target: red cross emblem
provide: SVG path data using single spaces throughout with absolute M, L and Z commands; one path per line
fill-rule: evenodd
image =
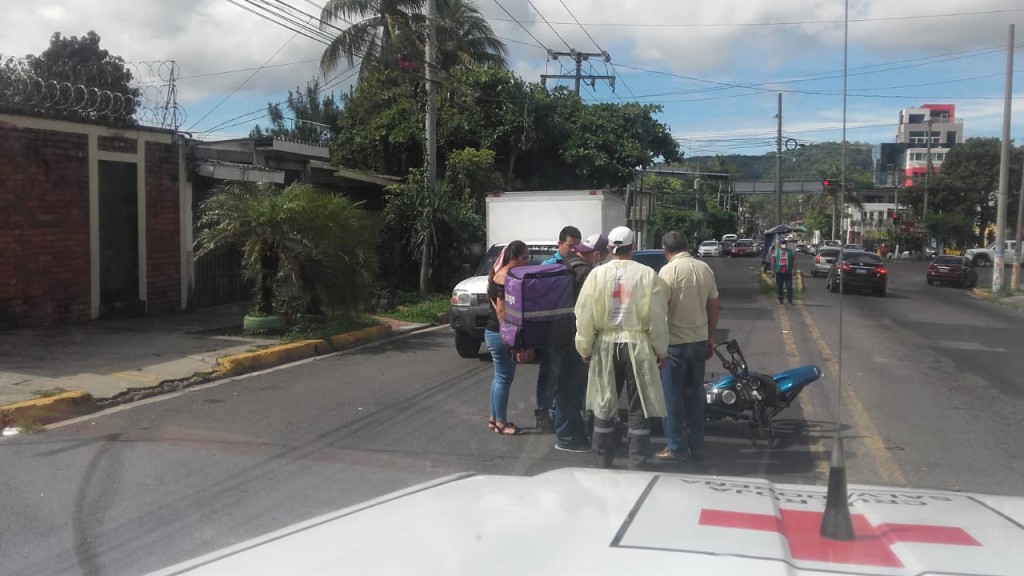
M 779 533 L 786 538 L 792 557 L 799 560 L 884 567 L 900 568 L 905 567 L 890 547 L 894 544 L 904 542 L 970 546 L 982 546 L 979 542 L 964 530 L 958 527 L 892 523 L 873 525 L 861 514 L 852 514 L 855 537 L 854 541 L 835 541 L 822 538 L 819 533 L 823 512 L 817 512 L 780 509 L 781 518 L 768 514 L 759 514 L 710 509 L 701 509 L 699 525 L 762 531 Z

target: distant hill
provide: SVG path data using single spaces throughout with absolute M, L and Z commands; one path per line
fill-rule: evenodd
M 781 171 L 783 179 L 814 179 L 826 176 L 839 178 L 842 159 L 841 143 L 830 142 L 810 145 L 791 151 L 783 151 Z M 736 179 L 747 180 L 773 180 L 775 176 L 775 152 L 770 152 L 763 155 L 694 156 L 686 158 L 680 165 L 690 169 L 711 172 L 717 172 L 723 165 Z M 872 171 L 872 148 L 870 144 L 848 143 L 846 149 L 847 173 L 850 181 L 855 174 L 870 175 Z

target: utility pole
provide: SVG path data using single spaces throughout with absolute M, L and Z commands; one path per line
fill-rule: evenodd
M 436 0 L 427 0 L 426 7 L 428 28 L 425 51 L 426 63 L 425 61 L 427 99 L 425 114 L 426 149 L 425 153 L 428 177 L 427 185 L 431 192 L 436 192 L 437 180 L 436 151 L 436 66 L 436 21 L 437 11 Z M 432 239 L 427 236 L 422 245 L 419 284 L 420 292 L 425 294 L 429 283 L 430 263 L 432 259 Z
M 602 58 L 604 62 L 610 62 L 610 55 L 606 50 L 599 53 L 585 53 L 572 49 L 568 52 L 563 52 L 548 50 L 548 57 L 552 60 L 557 60 L 559 56 L 567 56 L 573 59 L 575 67 L 575 74 L 571 75 L 555 75 L 541 74 L 542 86 L 546 86 L 547 79 L 573 79 L 575 92 L 578 96 L 580 92 L 581 81 L 588 81 L 593 89 L 596 84 L 596 80 L 607 80 L 611 86 L 613 93 L 615 88 L 615 77 L 606 75 L 582 75 L 582 62 L 588 60 L 592 57 L 598 57 Z
M 437 13 L 436 0 L 427 0 L 426 4 L 428 25 L 428 35 L 425 50 L 426 64 L 425 62 L 427 100 L 425 113 L 426 121 L 425 126 L 427 145 L 426 156 L 429 185 L 434 185 L 436 181 L 436 103 L 435 99 L 436 91 L 436 17 Z
M 775 215 L 777 224 L 782 224 L 782 202 L 781 167 L 782 145 L 782 93 L 777 94 L 777 116 L 776 156 L 775 177 Z
M 1014 25 L 1010 23 L 1007 54 L 1005 87 L 1000 166 L 996 227 L 996 242 L 993 267 L 993 277 L 992 294 L 1003 291 L 1007 213 L 1010 149 L 1010 129 L 1012 106 L 1014 36 Z
M 1024 242 L 1024 170 L 1022 170 L 1022 174 L 1018 206 L 1018 214 L 1016 232 L 1015 255 L 1012 268 L 1011 281 L 1011 289 L 1015 291 L 1019 290 L 1020 285 L 1019 280 L 1022 257 L 1024 257 L 1024 248 L 1022 248 L 1022 242 Z

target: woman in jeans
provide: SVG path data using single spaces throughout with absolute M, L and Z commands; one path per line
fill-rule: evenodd
M 493 359 L 494 375 L 491 387 L 490 414 L 488 420 L 488 427 L 491 431 L 504 435 L 519 435 L 523 433 L 521 429 L 507 420 L 507 409 L 510 390 L 516 366 L 512 348 L 503 342 L 500 335 L 500 322 L 504 320 L 505 312 L 505 294 L 504 287 L 506 275 L 510 269 L 529 263 L 529 250 L 524 242 L 516 240 L 509 243 L 500 253 L 488 275 L 487 293 L 490 303 L 490 315 L 485 331 L 485 341 Z

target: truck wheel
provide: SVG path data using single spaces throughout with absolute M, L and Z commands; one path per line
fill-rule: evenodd
M 473 358 L 478 357 L 481 341 L 475 338 L 470 334 L 463 332 L 455 332 L 455 344 L 456 350 L 459 356 L 465 358 Z
M 990 264 L 988 256 L 984 254 L 977 254 L 972 260 L 972 265 L 976 267 L 981 267 L 986 266 Z

